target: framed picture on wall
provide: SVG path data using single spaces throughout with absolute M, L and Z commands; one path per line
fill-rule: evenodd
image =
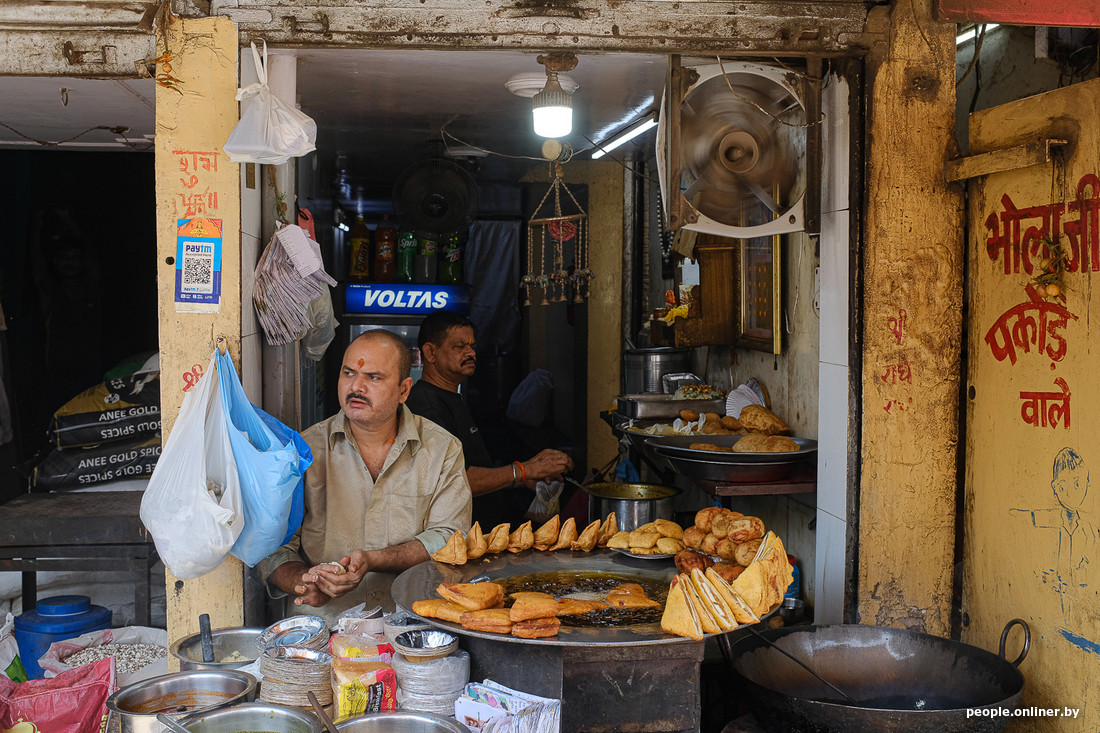
M 781 235 L 741 240 L 740 265 L 740 313 L 741 319 L 738 346 L 776 354 L 781 353 L 782 336 L 781 321 L 782 294 L 781 289 Z

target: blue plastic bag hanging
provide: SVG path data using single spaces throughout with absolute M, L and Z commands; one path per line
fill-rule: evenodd
M 312 463 L 312 454 L 308 445 L 297 431 L 293 430 L 259 407 L 253 406 L 259 416 L 282 443 L 293 442 L 298 451 L 300 458 L 299 467 L 303 477 L 306 470 Z M 293 493 L 287 529 L 287 533 L 284 538 L 282 544 L 287 544 L 297 532 L 300 527 L 304 517 L 304 481 L 300 478 Z
M 302 458 L 293 440 L 280 440 L 261 418 L 245 394 L 229 354 L 219 352 L 216 357 L 222 403 L 226 415 L 233 454 L 237 464 L 244 510 L 244 527 L 231 550 L 232 554 L 251 568 L 280 546 L 287 534 L 293 495 L 302 478 Z

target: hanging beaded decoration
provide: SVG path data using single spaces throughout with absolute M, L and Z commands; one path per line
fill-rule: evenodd
M 531 290 L 541 291 L 541 304 L 565 301 L 570 291 L 573 303 L 582 303 L 588 294 L 588 283 L 594 276 L 588 265 L 588 216 L 563 181 L 560 164 L 555 163 L 552 182 L 528 224 L 528 248 L 527 252 L 528 272 L 522 279 L 524 291 L 524 305 L 531 305 Z M 577 213 L 563 213 L 560 193 L 564 190 Z M 552 192 L 553 196 L 553 215 L 540 215 Z

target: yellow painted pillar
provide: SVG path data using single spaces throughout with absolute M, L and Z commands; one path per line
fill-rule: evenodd
M 167 438 L 196 366 L 204 371 L 219 339 L 239 358 L 241 322 L 240 211 L 239 166 L 230 162 L 221 148 L 238 120 L 237 85 L 237 28 L 227 18 L 173 19 L 160 39 L 158 53 L 170 53 L 169 66 L 158 64 L 158 73 L 168 73 L 178 81 L 178 91 L 158 86 L 156 97 L 156 166 L 158 289 L 163 429 Z M 240 626 L 243 621 L 243 565 L 231 557 L 216 570 L 195 580 L 180 581 L 168 573 L 166 590 L 168 639 L 172 641 L 198 631 L 198 614 L 209 613 L 212 627 Z M 177 221 L 200 218 L 220 221 L 222 238 L 220 296 L 216 305 L 176 302 Z
M 618 450 L 617 440 L 608 426 L 599 418 L 599 412 L 608 408 L 620 392 L 622 288 L 624 178 L 622 166 L 612 161 L 576 161 L 563 167 L 564 179 L 568 184 L 588 184 L 589 267 L 596 276 L 590 283 L 588 306 L 587 380 L 586 391 L 587 454 L 589 467 L 599 467 L 609 462 Z
M 858 618 L 861 623 L 911 628 L 941 635 L 949 632 L 954 550 L 958 389 L 960 381 L 963 253 L 961 191 L 944 181 L 944 160 L 955 156 L 955 25 L 935 20 L 932 1 L 895 2 L 890 11 L 884 57 L 869 59 L 867 79 L 871 80 L 865 248 L 863 254 L 864 311 L 862 385 L 862 459 L 859 506 Z

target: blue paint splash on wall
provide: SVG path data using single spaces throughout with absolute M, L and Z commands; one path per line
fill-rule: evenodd
M 1061 633 L 1063 637 L 1078 648 L 1090 653 L 1100 654 L 1100 644 L 1073 633 L 1065 629 L 1061 629 Z

